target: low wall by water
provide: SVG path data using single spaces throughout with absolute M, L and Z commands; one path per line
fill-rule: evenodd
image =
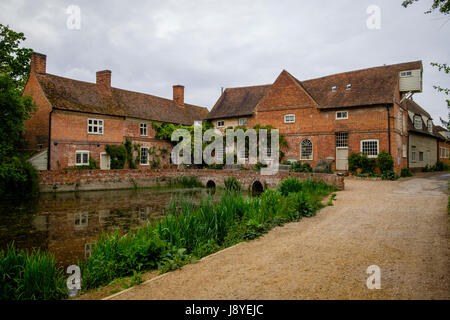
M 312 179 L 325 182 L 335 186 L 340 190 L 344 190 L 344 177 L 335 174 L 313 173 L 304 173 L 281 171 L 273 175 L 262 175 L 259 171 L 247 170 L 217 170 L 197 169 L 175 170 L 177 169 L 159 170 L 131 170 L 124 169 L 120 170 L 60 170 L 44 171 L 40 172 L 39 180 L 40 192 L 54 192 L 87 191 L 97 190 L 141 188 L 164 186 L 170 185 L 173 179 L 184 176 L 196 176 L 205 185 L 212 185 L 220 187 L 224 185 L 224 179 L 231 176 L 235 177 L 240 182 L 244 189 L 250 190 L 254 184 L 259 182 L 265 188 L 271 188 L 275 187 L 284 179 L 288 177 L 295 177 L 301 180 Z

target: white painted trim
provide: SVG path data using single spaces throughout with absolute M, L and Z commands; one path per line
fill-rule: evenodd
M 103 135 L 104 133 L 104 126 L 105 124 L 104 119 L 92 118 L 87 118 L 87 133 L 90 134 L 99 135 Z M 100 126 L 99 124 L 95 125 L 93 124 L 89 125 L 89 120 L 95 121 L 94 120 L 98 121 L 102 121 L 102 126 L 101 124 L 102 132 L 103 133 L 95 132 L 89 132 L 89 126 L 95 126 L 97 127 L 97 131 Z
M 338 120 L 344 120 L 348 119 L 349 112 L 346 110 L 342 110 L 340 111 L 336 111 L 335 115 L 335 119 Z M 341 112 L 346 112 L 346 117 L 338 118 L 338 113 L 343 113 Z
M 247 125 L 247 118 L 239 118 L 238 122 L 239 126 L 246 125 Z M 241 120 L 245 121 L 244 122 L 244 123 L 241 124 Z
M 149 147 L 141 147 L 140 150 L 140 165 L 143 166 L 148 166 L 150 164 L 149 159 Z M 147 163 L 142 163 L 142 149 L 147 149 Z
M 379 153 L 379 140 L 377 139 L 368 139 L 364 140 L 361 140 L 360 143 L 360 152 L 363 153 L 363 147 L 362 149 L 363 143 L 363 142 L 367 142 L 376 141 L 377 143 L 377 155 L 368 155 L 368 158 L 377 158 L 377 157 Z
M 76 150 L 75 153 L 75 164 L 76 166 L 80 166 L 89 165 L 90 153 L 90 151 L 86 150 Z M 76 160 L 76 156 L 78 153 L 83 154 L 87 153 L 88 155 L 88 162 L 86 163 L 82 163 L 78 164 Z M 83 157 L 81 157 L 81 160 L 83 160 Z
M 148 124 L 144 122 L 141 122 L 139 128 L 140 137 L 141 136 L 148 136 Z M 145 129 L 146 133 L 145 135 L 143 134 L 141 134 L 142 125 L 145 125 Z
M 314 159 L 314 145 L 311 139 L 305 138 L 300 143 L 300 160 L 303 161 L 313 161 Z M 306 158 L 306 159 L 302 157 L 302 143 L 306 140 L 307 140 L 311 142 L 311 158 Z
M 284 117 L 284 123 L 286 124 L 290 124 L 295 123 L 295 114 L 285 114 Z M 287 121 L 286 118 L 287 117 L 289 116 L 293 116 L 293 121 Z

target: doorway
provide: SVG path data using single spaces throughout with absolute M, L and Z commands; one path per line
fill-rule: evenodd
M 102 152 L 101 154 L 100 152 L 100 169 L 103 170 L 110 170 L 110 157 L 106 152 Z

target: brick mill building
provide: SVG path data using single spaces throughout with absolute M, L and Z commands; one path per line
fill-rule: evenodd
M 364 153 L 371 157 L 375 157 L 383 150 L 389 152 L 394 159 L 396 172 L 409 166 L 412 154 L 409 137 L 411 115 L 419 114 L 426 125 L 430 125 L 434 128 L 431 117 L 422 109 L 408 110 L 413 93 L 422 92 L 422 75 L 423 69 L 421 60 L 336 74 L 315 79 L 300 81 L 284 69 L 273 84 L 225 89 L 207 117 L 220 130 L 232 127 L 243 126 L 248 128 L 258 124 L 275 126 L 286 139 L 289 145 L 285 152 L 284 160 L 308 162 L 314 168 L 321 159 L 333 161 L 333 170 L 343 171 L 348 170 L 348 156 L 352 153 Z M 424 132 L 433 139 L 427 139 L 427 149 L 434 153 L 429 159 L 436 160 L 439 152 L 438 141 L 442 141 L 442 136 L 437 135 L 433 128 L 431 133 Z M 413 166 L 424 166 L 424 162 L 417 162 Z M 449 146 L 444 142 L 440 150 Z M 443 150 L 441 155 L 449 157 Z
M 33 53 L 31 61 L 31 71 L 23 93 L 33 97 L 37 110 L 25 124 L 25 137 L 28 149 L 36 152 L 30 161 L 41 170 L 51 170 L 88 165 L 90 159 L 95 159 L 102 170 L 110 167 L 110 160 L 105 150 L 105 145 L 121 145 L 127 138 L 140 147 L 140 161 L 136 164 L 141 168 L 150 168 L 152 156 L 158 156 L 159 166 L 169 165 L 171 143 L 155 138 L 155 132 L 151 122 L 165 122 L 177 124 L 190 125 L 205 118 L 208 113 L 206 108 L 184 103 L 184 86 L 173 86 L 173 99 L 171 100 L 147 94 L 134 92 L 111 87 L 111 71 L 107 70 L 96 72 L 96 83 L 83 82 L 46 73 L 46 55 Z

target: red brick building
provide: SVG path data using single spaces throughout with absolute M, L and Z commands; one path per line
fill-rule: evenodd
M 206 108 L 184 103 L 184 86 L 173 86 L 173 100 L 111 87 L 111 71 L 107 70 L 96 72 L 96 83 L 83 82 L 46 73 L 46 55 L 34 53 L 31 60 L 31 71 L 23 93 L 32 97 L 38 109 L 26 123 L 25 138 L 27 142 L 27 148 L 39 152 L 34 158 L 40 169 L 60 169 L 90 164 L 88 159 L 94 159 L 102 169 L 108 169 L 111 161 L 105 151 L 105 145 L 121 145 L 127 138 L 139 147 L 140 161 L 136 164 L 141 168 L 150 168 L 152 163 L 162 167 L 169 164 L 171 144 L 155 138 L 152 122 L 165 122 L 178 124 L 191 125 L 197 120 L 202 121 L 209 112 Z
M 364 153 L 371 157 L 375 157 L 383 150 L 391 154 L 395 163 L 395 171 L 408 167 L 408 109 L 405 101 L 415 93 L 422 91 L 422 61 L 404 63 L 378 67 L 336 74 L 315 79 L 300 81 L 284 69 L 273 84 L 266 85 L 235 88 L 229 88 L 224 91 L 207 117 L 218 128 L 224 129 L 228 127 L 244 126 L 251 127 L 256 124 L 273 125 L 284 135 L 289 145 L 284 151 L 286 160 L 307 162 L 315 167 L 320 159 L 333 160 L 333 170 L 348 170 L 348 156 L 352 153 Z

